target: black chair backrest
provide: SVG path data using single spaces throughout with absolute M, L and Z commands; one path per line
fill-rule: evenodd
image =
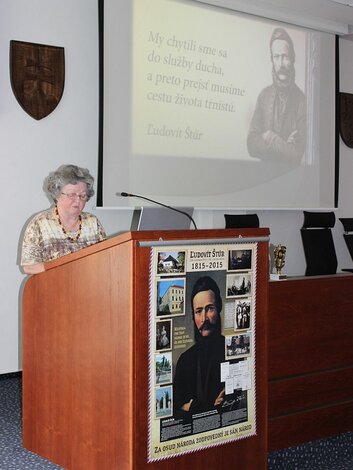
M 259 228 L 259 219 L 257 214 L 224 214 L 225 220 L 225 228 Z
M 351 257 L 353 261 L 353 218 L 339 218 L 343 226 L 345 232 L 343 235 L 345 241 Z M 353 269 L 349 269 L 350 272 Z
M 350 254 L 350 255 L 353 261 L 353 233 L 349 234 L 343 234 L 343 236 Z
M 353 218 L 339 218 L 343 226 L 345 232 L 353 232 Z
M 307 265 L 305 275 L 309 276 L 329 274 L 336 274 L 338 263 L 333 239 L 331 229 L 335 224 L 335 216 L 334 212 L 314 212 L 304 211 L 304 222 L 301 230 L 301 234 L 306 262 Z

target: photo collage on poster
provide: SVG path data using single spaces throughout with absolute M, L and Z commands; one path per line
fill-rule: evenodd
M 227 325 L 230 323 L 230 334 L 226 336 L 226 359 L 231 359 L 249 356 L 251 348 L 251 337 L 250 333 L 251 325 L 251 310 L 252 288 L 252 249 L 236 249 L 229 251 L 228 258 L 228 269 L 226 289 L 227 307 L 226 318 L 229 314 Z
M 155 418 L 163 418 L 172 415 L 173 403 L 172 391 L 173 371 L 172 349 L 173 343 L 173 319 L 177 316 L 185 316 L 185 251 L 159 251 L 157 256 L 156 277 L 156 299 L 155 322 L 155 352 L 154 369 L 155 375 Z
M 166 249 L 154 248 L 151 270 L 152 279 L 150 301 L 150 430 L 150 459 L 163 458 L 255 434 L 255 406 L 253 341 L 255 321 L 254 278 L 256 271 L 256 244 L 239 243 L 228 245 L 173 247 Z M 198 374 L 207 378 L 201 394 Z M 204 399 L 192 398 L 196 387 Z M 205 372 L 199 372 L 196 363 L 204 363 Z M 197 444 L 203 439 L 202 446 Z

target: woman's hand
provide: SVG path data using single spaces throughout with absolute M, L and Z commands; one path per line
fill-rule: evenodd
M 35 264 L 22 266 L 23 270 L 26 274 L 35 274 L 40 273 L 45 271 L 44 264 L 45 263 L 39 263 Z

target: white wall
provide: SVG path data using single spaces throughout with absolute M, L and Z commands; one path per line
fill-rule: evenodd
M 339 182 L 339 205 L 337 213 L 337 217 L 353 217 L 353 187 L 352 183 L 353 175 L 353 150 L 345 145 L 340 138 L 340 159 Z M 353 59 L 353 37 L 350 35 L 350 40 L 344 39 L 340 39 L 340 91 L 353 94 Z M 334 235 L 341 268 L 348 267 L 353 267 L 348 250 L 342 239 L 342 235 L 343 231 L 341 221 L 336 224 Z
M 25 278 L 18 268 L 19 244 L 21 232 L 25 223 L 31 215 L 47 207 L 49 203 L 42 190 L 43 178 L 62 163 L 73 163 L 89 168 L 94 176 L 97 172 L 98 118 L 98 17 L 97 0 L 0 0 L 0 160 L 2 215 L 0 234 L 0 243 L 3 248 L 0 290 L 0 374 L 21 369 L 21 295 L 20 290 Z M 37 122 L 26 114 L 18 104 L 12 92 L 9 76 L 9 43 L 11 39 L 65 47 L 66 73 L 64 96 L 53 114 Z M 299 231 L 302 221 L 302 213 L 298 211 L 260 211 L 261 226 L 270 226 L 272 234 L 271 242 L 286 244 L 288 249 L 286 271 L 291 276 L 304 274 L 305 266 Z M 353 152 L 341 143 L 340 204 L 337 216 L 353 216 L 351 178 L 353 167 Z M 90 202 L 86 208 L 97 214 L 109 235 L 130 229 L 131 211 L 95 210 Z M 342 41 L 342 91 L 353 92 L 352 69 L 353 42 Z M 194 214 L 199 228 L 224 228 L 223 211 L 205 211 Z M 339 221 L 334 232 L 340 267 L 351 265 L 342 237 L 342 230 Z
M 0 287 L 0 374 L 20 369 L 20 325 L 19 290 L 24 278 L 17 267 L 19 238 L 25 221 L 34 213 L 48 206 L 49 202 L 42 191 L 43 178 L 62 163 L 73 163 L 87 167 L 96 175 L 97 164 L 98 80 L 98 9 L 96 0 L 0 0 L 0 160 L 2 215 L 0 234 L 0 243 L 2 247 L 2 269 Z M 9 43 L 11 39 L 65 47 L 66 64 L 65 90 L 61 101 L 53 113 L 40 121 L 36 121 L 24 112 L 17 102 L 12 92 L 9 75 Z M 108 222 L 113 219 L 112 214 L 102 214 L 101 218 L 110 231 L 119 230 L 119 224 Z M 93 205 L 89 202 L 88 209 Z

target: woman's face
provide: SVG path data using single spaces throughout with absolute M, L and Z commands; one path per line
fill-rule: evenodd
M 80 182 L 74 185 L 72 184 L 65 185 L 62 189 L 61 193 L 57 199 L 57 204 L 59 212 L 64 215 L 69 216 L 77 216 L 81 213 L 85 206 L 87 199 L 87 187 L 86 183 Z

